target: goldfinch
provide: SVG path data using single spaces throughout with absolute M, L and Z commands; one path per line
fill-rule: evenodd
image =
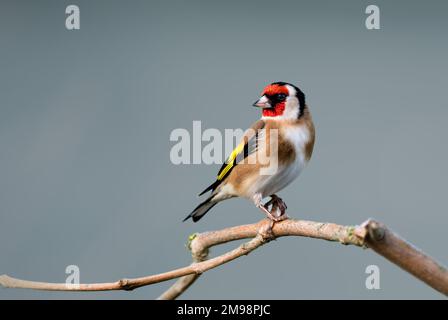
M 262 118 L 257 121 L 245 132 L 241 141 L 224 163 L 218 173 L 216 181 L 199 194 L 202 195 L 211 190 L 209 197 L 195 208 L 184 220 L 191 218 L 195 223 L 199 220 L 213 207 L 221 201 L 236 197 L 242 197 L 250 200 L 273 222 L 285 219 L 286 204 L 275 194 L 295 180 L 309 161 L 313 151 L 315 136 L 315 129 L 309 109 L 305 102 L 305 94 L 297 87 L 287 82 L 274 82 L 264 88 L 261 97 L 252 105 L 261 108 Z M 271 199 L 263 205 L 263 199 L 269 196 Z

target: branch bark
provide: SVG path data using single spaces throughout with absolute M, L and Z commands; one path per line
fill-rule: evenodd
M 424 253 L 420 250 L 388 229 L 384 224 L 373 220 L 369 220 L 363 224 L 361 230 L 366 233 L 366 245 L 377 253 L 400 267 L 436 290 L 448 296 L 448 272 L 447 268 L 440 264 L 432 258 Z
M 72 285 L 68 285 L 64 283 L 52 283 L 21 280 L 4 275 L 0 276 L 0 285 L 11 288 L 23 288 L 41 290 L 78 291 L 132 290 L 143 286 L 178 278 L 177 282 L 157 299 L 175 299 L 186 290 L 202 273 L 247 254 L 275 238 L 287 236 L 301 236 L 339 242 L 343 244 L 372 248 L 376 252 L 442 293 L 448 296 L 448 273 L 447 269 L 386 228 L 383 224 L 372 220 L 368 220 L 359 226 L 345 226 L 329 223 L 324 223 L 309 221 L 288 219 L 274 225 L 272 232 L 268 232 L 269 221 L 263 220 L 258 223 L 227 228 L 222 230 L 197 234 L 190 237 L 189 244 L 194 262 L 189 266 L 154 275 L 130 279 L 122 279 L 115 282 Z M 207 259 L 210 248 L 219 244 L 242 239 L 252 239 L 233 250 L 211 259 Z

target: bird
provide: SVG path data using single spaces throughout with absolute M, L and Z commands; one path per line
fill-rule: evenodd
M 305 94 L 295 85 L 285 82 L 273 82 L 265 87 L 260 98 L 252 105 L 261 109 L 261 118 L 254 123 L 243 135 L 242 139 L 220 168 L 215 181 L 199 194 L 200 196 L 210 191 L 209 196 L 194 209 L 183 221 L 191 219 L 195 222 L 199 221 L 205 214 L 221 201 L 237 197 L 248 199 L 268 217 L 272 224 L 288 218 L 286 214 L 287 204 L 276 194 L 296 179 L 311 159 L 315 140 L 315 129 L 310 111 L 305 99 Z M 269 201 L 262 203 L 266 197 L 270 197 Z

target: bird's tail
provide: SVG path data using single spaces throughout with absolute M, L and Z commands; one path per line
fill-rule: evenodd
M 192 218 L 193 222 L 196 222 L 202 218 L 211 208 L 215 206 L 218 202 L 214 201 L 213 200 L 213 199 L 215 195 L 212 195 L 196 207 L 183 221 L 190 219 L 188 218 Z

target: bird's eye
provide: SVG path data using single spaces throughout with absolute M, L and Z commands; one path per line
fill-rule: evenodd
M 277 99 L 280 101 L 282 101 L 286 99 L 286 94 L 277 94 Z

